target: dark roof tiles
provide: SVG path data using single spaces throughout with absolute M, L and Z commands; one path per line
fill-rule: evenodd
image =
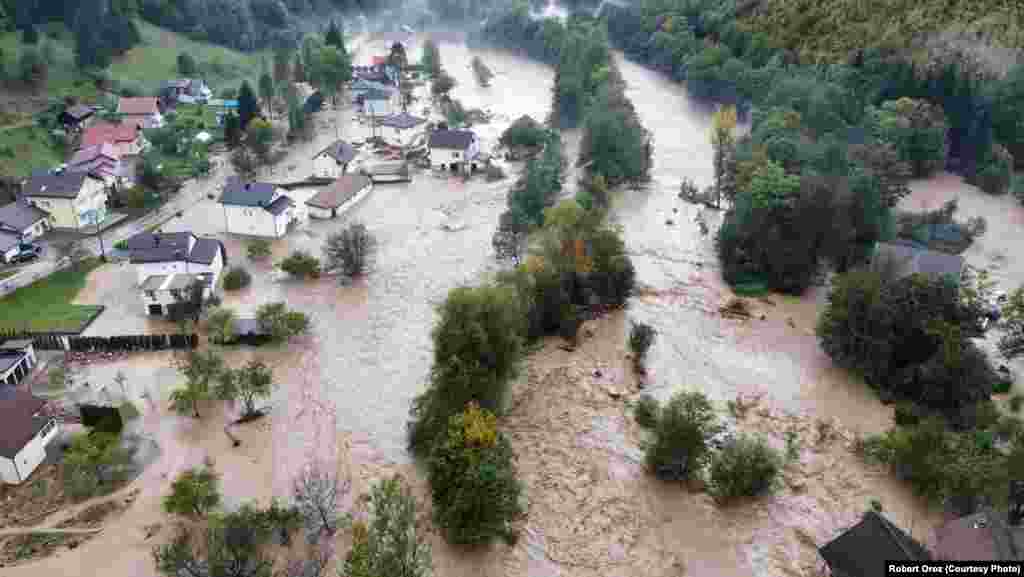
M 475 138 L 474 132 L 462 130 L 439 130 L 431 133 L 429 140 L 429 147 L 434 148 L 464 150 L 469 147 Z
M 275 185 L 263 182 L 247 182 L 237 178 L 233 178 L 225 184 L 220 204 L 243 206 L 265 206 L 270 203 L 276 191 Z
M 40 174 L 32 176 L 24 185 L 23 192 L 24 196 L 54 197 L 59 198 L 76 198 L 81 191 L 85 180 L 89 175 L 84 172 L 64 172 L 60 174 Z
M 12 460 L 28 441 L 32 439 L 48 420 L 33 417 L 45 406 L 46 401 L 25 392 L 8 387 L 0 387 L 5 390 L 0 398 L 0 455 Z
M 29 228 L 41 220 L 48 218 L 46 212 L 30 204 L 16 201 L 0 207 L 0 227 L 9 228 L 16 231 L 21 232 Z

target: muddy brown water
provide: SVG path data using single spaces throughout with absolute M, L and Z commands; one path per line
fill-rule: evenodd
M 814 289 L 801 299 L 775 296 L 753 302 L 753 321 L 721 319 L 717 307 L 731 296 L 719 277 L 711 236 L 703 235 L 695 220 L 701 215 L 714 232 L 721 215 L 677 199 L 681 177 L 711 183 L 710 111 L 691 102 L 683 87 L 617 56 L 630 96 L 656 143 L 652 183 L 618 195 L 612 217 L 622 226 L 643 287 L 627 311 L 594 323 L 582 349 L 569 355 L 550 342 L 515 384 L 507 423 L 531 505 L 519 545 L 469 555 L 449 548 L 433 533 L 435 571 L 446 576 L 811 575 L 819 564 L 814 550 L 856 520 L 871 498 L 880 498 L 892 519 L 927 542 L 937 516 L 885 472 L 865 469 L 848 450 L 853 434 L 881 431 L 892 416 L 861 384 L 834 367 L 818 348 L 812 330 L 823 291 Z M 250 425 L 241 451 L 229 450 L 220 428 L 230 411 L 200 423 L 168 416 L 158 400 L 149 405 L 144 418 L 166 451 L 143 479 L 143 499 L 112 534 L 39 566 L 71 575 L 97 575 L 97 571 L 68 569 L 97 556 L 95 568 L 113 575 L 150 575 L 151 560 L 140 528 L 159 519 L 157 499 L 177 470 L 212 454 L 222 463 L 231 492 L 265 500 L 271 495 L 287 495 L 291 477 L 308 460 L 339 458 L 362 491 L 373 479 L 397 470 L 409 477 L 421 502 L 429 501 L 424 482 L 404 452 L 404 428 L 411 398 L 423 389 L 430 364 L 434 306 L 450 289 L 496 269 L 489 242 L 515 172 L 498 184 L 419 173 L 411 184 L 379 186 L 343 220 L 316 222 L 274 244 L 274 260 L 299 247 L 318 253 L 326 235 L 353 220 L 364 222 L 380 241 L 376 265 L 370 277 L 346 287 L 329 278 L 304 283 L 275 277 L 271 263 L 248 263 L 243 239 L 225 238 L 230 255 L 253 270 L 254 286 L 225 298 L 245 315 L 264 302 L 283 300 L 313 316 L 314 335 L 285 348 L 262 351 L 281 383 L 268 421 Z M 651 323 L 659 334 L 651 354 L 649 391 L 663 400 L 682 387 L 704 391 L 721 404 L 739 394 L 761 396 L 760 407 L 740 428 L 760 432 L 781 448 L 785 431 L 794 428 L 811 440 L 818 419 L 833 420 L 844 441 L 806 451 L 778 493 L 738 510 L 721 510 L 703 495 L 653 481 L 642 472 L 639 449 L 643 436 L 607 387 L 635 398 L 623 341 L 633 319 Z M 469 107 L 489 108 L 503 115 L 479 130 L 487 146 L 520 113 L 545 118 L 550 105 L 551 69 L 504 52 L 470 50 L 461 44 L 441 42 L 442 62 L 459 83 L 453 94 Z M 976 260 L 1009 247 L 995 231 L 1016 239 L 1021 212 L 945 178 L 918 184 L 908 203 L 938 203 L 954 191 L 963 193 L 962 212 L 990 214 L 989 234 L 967 257 Z M 166 352 L 90 368 L 94 382 L 110 379 L 119 370 L 130 372 L 159 400 L 176 381 Z M 215 204 L 201 204 L 168 227 L 223 236 Z M 308 171 L 308 159 L 335 135 L 319 135 L 314 142 L 298 146 L 286 163 Z M 471 55 L 479 54 L 496 75 L 490 88 L 477 87 L 470 68 Z M 387 50 L 383 41 L 360 44 L 357 60 Z M 1024 272 L 1007 263 L 1002 270 L 1007 283 L 1021 282 Z M 232 363 L 242 363 L 253 351 L 230 352 Z M 573 155 L 579 134 L 568 134 L 566 149 Z M 341 134 L 355 129 L 343 111 Z M 123 559 L 116 559 L 119 543 L 127 544 Z

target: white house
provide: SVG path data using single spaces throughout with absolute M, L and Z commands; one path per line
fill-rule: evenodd
M 466 130 L 443 130 L 437 130 L 430 134 L 428 144 L 431 167 L 442 169 L 450 168 L 453 172 L 461 168 L 467 171 L 476 168 L 476 160 L 480 150 L 480 143 L 474 132 Z
M 37 360 L 32 342 L 28 340 L 9 340 L 0 345 L 0 386 L 8 385 L 15 386 L 24 378 L 31 373 L 32 368 L 37 364 Z
M 122 123 L 134 125 L 143 129 L 158 128 L 163 126 L 163 117 L 159 109 L 158 98 L 154 97 L 121 97 L 118 101 L 118 112 L 122 117 Z
M 339 140 L 334 142 L 314 156 L 313 160 L 314 170 L 314 176 L 320 178 L 328 178 L 335 179 L 345 173 L 349 164 L 356 156 L 356 151 L 350 144 L 342 140 Z
M 60 173 L 40 173 L 33 176 L 23 184 L 22 196 L 36 206 L 49 214 L 49 226 L 56 228 L 81 229 L 104 221 L 107 217 L 107 208 L 108 192 L 104 182 L 87 172 L 64 171 Z
M 192 275 L 202 274 L 210 277 L 212 286 L 216 287 L 222 270 L 226 264 L 227 256 L 222 241 L 210 238 L 199 238 L 190 232 L 159 234 L 144 232 L 127 239 L 127 249 L 130 254 L 130 263 L 135 265 L 139 285 L 144 284 L 148 278 L 160 275 L 166 276 L 175 274 Z
M 0 480 L 8 484 L 20 484 L 28 478 L 45 458 L 47 445 L 58 435 L 60 426 L 56 420 L 40 413 L 47 401 L 11 387 L 0 389 Z
M 344 213 L 360 201 L 371 191 L 373 184 L 367 175 L 359 173 L 341 175 L 336 181 L 326 188 L 321 190 L 306 202 L 311 217 L 325 219 L 334 218 Z
M 139 286 L 142 301 L 145 313 L 149 315 L 162 316 L 168 312 L 168 306 L 180 302 L 188 300 L 192 285 L 197 282 L 201 283 L 204 287 L 203 296 L 207 298 L 212 295 L 215 289 L 212 277 L 209 273 L 198 274 L 174 273 L 167 275 L 153 275 L 146 278 Z
M 49 215 L 26 200 L 23 199 L 0 207 L 0 232 L 15 235 L 23 242 L 28 242 L 44 234 L 48 229 Z
M 270 183 L 258 182 L 246 182 L 234 177 L 225 185 L 220 202 L 224 212 L 225 228 L 227 233 L 276 238 L 283 237 L 287 232 L 289 226 L 305 220 L 306 211 L 302 209 L 281 189 Z

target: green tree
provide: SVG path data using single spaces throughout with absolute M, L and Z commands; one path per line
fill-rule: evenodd
M 225 274 L 223 284 L 225 290 L 232 291 L 239 290 L 250 285 L 252 278 L 250 273 L 244 268 L 240 266 L 232 266 Z
M 130 462 L 131 454 L 121 446 L 120 438 L 113 433 L 92 432 L 75 436 L 63 457 L 63 481 L 69 493 L 76 498 L 86 498 L 94 496 L 103 489 L 109 490 Z
M 455 544 L 483 545 L 498 537 L 512 540 L 511 521 L 523 512 L 520 503 L 521 484 L 516 477 L 513 452 L 508 441 L 497 428 L 496 418 L 492 413 L 471 402 L 464 412 L 452 416 L 448 421 L 446 436 L 435 445 L 429 459 L 429 479 L 432 491 L 435 521 L 448 541 Z
M 271 246 L 269 241 L 264 239 L 254 239 L 247 244 L 247 255 L 250 260 L 261 260 L 267 258 L 271 255 Z
M 293 80 L 291 73 L 291 64 L 293 49 L 291 48 L 282 46 L 275 49 L 273 57 L 273 80 L 279 91 L 283 94 L 284 90 Z
M 257 310 L 256 316 L 259 323 L 275 340 L 284 341 L 294 336 L 305 333 L 309 330 L 310 323 L 309 318 L 302 312 L 288 310 L 285 303 L 281 302 L 263 304 Z
M 268 72 L 264 72 L 259 78 L 259 89 L 260 97 L 266 105 L 268 110 L 273 114 L 273 102 L 275 94 L 275 90 L 274 79 Z
M 248 81 L 244 81 L 239 89 L 238 100 L 239 102 L 238 113 L 241 131 L 245 131 L 248 129 L 250 122 L 260 114 L 260 110 L 258 101 L 254 92 Z
M 611 186 L 624 182 L 636 182 L 647 178 L 650 165 L 651 149 L 647 133 L 640 123 L 631 105 L 627 106 L 621 96 L 608 86 L 603 86 L 597 93 L 585 118 L 579 156 L 581 164 L 588 164 L 589 174 L 602 174 Z
M 474 56 L 471 62 L 472 67 L 477 81 L 480 86 L 485 87 L 489 86 L 490 82 L 494 75 L 493 73 L 486 65 L 479 56 Z
M 229 147 L 237 147 L 241 142 L 242 131 L 241 122 L 239 115 L 232 112 L 227 114 L 224 119 L 224 138 Z
M 296 55 L 293 61 L 292 68 L 292 78 L 294 82 L 301 83 L 307 81 L 306 68 L 300 56 L 301 55 Z
M 294 93 L 289 93 L 287 100 L 288 104 L 289 134 L 289 138 L 299 138 L 308 139 L 311 135 L 311 125 L 309 116 L 302 104 Z
M 431 86 L 431 93 L 436 98 L 446 99 L 449 98 L 450 91 L 455 87 L 456 83 L 455 79 L 446 72 L 442 70 L 435 76 Z
M 441 66 L 440 53 L 438 46 L 435 41 L 427 39 L 423 44 L 420 63 L 423 69 L 431 78 L 435 78 L 440 74 L 442 70 Z
M 295 250 L 286 258 L 279 265 L 282 270 L 298 278 L 318 278 L 321 273 L 321 267 L 319 259 L 302 250 Z
M 750 497 L 757 496 L 769 490 L 783 468 L 783 462 L 781 456 L 765 442 L 764 438 L 739 435 L 726 443 L 712 458 L 710 469 L 710 483 L 716 498 L 726 500 L 745 496 Z
M 372 256 L 376 240 L 362 223 L 353 223 L 342 230 L 329 236 L 324 247 L 325 259 L 329 270 L 335 270 L 339 271 L 348 278 L 355 278 L 365 275 L 372 263 Z
M 800 176 L 787 174 L 782 166 L 772 161 L 769 161 L 754 171 L 750 186 L 749 194 L 752 200 L 754 209 L 772 209 L 783 208 L 800 190 Z
M 337 105 L 337 97 L 343 84 L 352 79 L 352 66 L 350 56 L 343 50 L 330 46 L 325 46 L 318 50 L 308 71 L 311 81 L 330 97 L 333 104 Z
M 303 471 L 295 480 L 293 486 L 293 501 L 305 525 L 311 541 L 322 535 L 333 536 L 338 530 L 344 519 L 338 513 L 339 500 L 345 497 L 351 488 L 351 481 L 342 482 L 335 473 L 329 471 L 316 464 L 305 467 Z
M 197 66 L 195 60 L 192 55 L 186 52 L 180 52 L 177 58 L 177 68 L 180 75 L 187 76 L 191 76 L 197 72 Z
M 400 71 L 404 71 L 408 64 L 408 59 L 405 47 L 401 42 L 394 42 L 391 46 L 388 57 L 388 64 Z
M 22 50 L 18 62 L 18 76 L 21 81 L 30 86 L 38 88 L 45 85 L 48 75 L 49 66 L 46 61 L 35 48 L 27 47 Z
M 434 356 L 430 387 L 414 401 L 412 411 L 413 421 L 410 425 L 410 445 L 417 453 L 424 454 L 436 437 L 445 431 L 450 416 L 463 410 L 469 401 L 476 401 L 487 410 L 498 411 L 507 393 L 508 381 L 516 372 L 522 356 L 524 324 L 518 298 L 512 288 L 499 286 L 462 287 L 451 290 L 439 310 L 440 320 L 433 330 Z
M 734 106 L 725 106 L 718 109 L 715 113 L 712 120 L 712 134 L 711 138 L 714 151 L 714 164 L 716 199 L 716 207 L 720 205 L 720 201 L 723 196 L 731 201 L 736 194 L 734 178 L 730 167 L 735 153 L 735 139 L 733 134 L 736 124 L 736 110 Z
M 344 43 L 341 29 L 332 18 L 323 42 L 328 46 L 331 46 L 340 50 L 345 50 Z
M 399 476 L 377 482 L 372 488 L 370 498 L 371 519 L 369 528 L 362 524 L 354 531 L 353 548 L 347 556 L 340 573 L 341 577 L 370 577 L 381 575 L 400 577 L 429 577 L 432 573 L 431 548 L 416 528 L 415 499 Z
M 191 351 L 176 363 L 176 367 L 185 379 L 185 385 L 171 392 L 170 396 L 174 410 L 180 414 L 192 413 L 194 417 L 199 418 L 198 402 L 211 398 L 211 385 L 214 384 L 224 370 L 224 360 L 210 349 L 205 352 Z
M 274 138 L 274 133 L 272 125 L 267 121 L 260 119 L 256 119 L 248 124 L 246 141 L 249 146 L 260 159 L 264 163 L 268 161 Z
M 257 411 L 255 403 L 257 399 L 270 397 L 275 386 L 272 369 L 261 361 L 254 359 L 239 369 L 227 369 L 222 372 L 216 390 L 216 395 L 219 399 L 232 401 L 239 400 L 243 403 L 243 419 L 261 415 L 261 411 Z
M 685 480 L 693 478 L 708 461 L 710 456 L 709 440 L 722 430 L 710 402 L 702 392 L 680 392 L 673 396 L 669 402 L 662 408 L 655 431 L 654 439 L 645 447 L 645 459 L 648 467 L 657 477 L 668 480 Z
M 237 315 L 234 310 L 226 308 L 215 308 L 210 311 L 207 316 L 207 330 L 210 341 L 216 343 L 226 343 L 231 341 L 234 337 L 234 328 Z
M 186 527 L 179 527 L 171 542 L 154 548 L 153 555 L 157 570 L 168 577 L 179 577 L 186 574 L 190 577 L 213 576 L 238 577 L 271 577 L 273 573 L 273 560 L 264 549 L 273 533 L 267 525 L 264 513 L 249 504 L 243 504 L 237 511 L 211 517 L 206 524 L 194 532 Z
M 208 461 L 203 468 L 191 468 L 184 471 L 172 482 L 171 491 L 163 500 L 163 508 L 167 513 L 187 516 L 202 517 L 214 509 L 220 504 L 221 498 L 219 487 L 220 477 L 213 468 L 212 463 Z
M 883 102 L 879 108 L 869 107 L 866 112 L 869 123 L 876 137 L 881 141 L 891 143 L 898 152 L 900 159 L 910 165 L 914 178 L 924 178 L 943 167 L 947 151 L 947 121 L 941 109 L 925 101 L 905 98 Z

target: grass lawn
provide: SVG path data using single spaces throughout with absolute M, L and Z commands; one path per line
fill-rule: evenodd
M 142 21 L 136 21 L 142 42 L 114 61 L 110 68 L 111 77 L 120 80 L 122 84 L 136 86 L 154 94 L 161 82 L 181 76 L 177 69 L 177 56 L 184 51 L 194 58 L 199 68 L 198 76 L 202 76 L 215 94 L 222 88 L 237 88 L 243 79 L 249 79 L 253 84 L 261 73 L 261 53 L 244 53 L 220 46 L 199 42 Z
M 100 264 L 99 259 L 90 259 L 82 262 L 78 267 L 71 267 L 57 272 L 30 285 L 21 288 L 0 300 L 0 330 L 28 330 L 38 332 L 78 332 L 102 310 L 100 306 L 76 305 L 70 304 L 85 285 L 88 274 Z
M 31 174 L 33 169 L 42 168 L 50 168 L 64 162 L 64 151 L 62 146 L 55 145 L 47 131 L 37 126 L 26 126 L 5 130 L 0 130 L 0 174 L 16 177 L 25 177 Z

